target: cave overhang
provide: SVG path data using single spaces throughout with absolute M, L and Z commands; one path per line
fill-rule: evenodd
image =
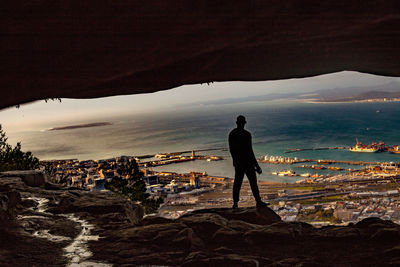
M 138 1 L 65 1 L 39 0 L 19 3 L 14 2 L 2 5 L 0 34 L 1 71 L 0 85 L 2 93 L 0 100 L 0 109 L 45 98 L 91 98 L 117 95 L 147 93 L 173 88 L 182 85 L 218 81 L 257 81 L 305 77 L 346 70 L 390 76 L 400 76 L 400 1 L 345 0 L 319 1 L 315 0 L 301 1 L 292 0 L 286 1 L 168 1 L 160 0 Z

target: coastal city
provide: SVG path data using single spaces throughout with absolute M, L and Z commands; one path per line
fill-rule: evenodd
M 264 201 L 270 203 L 270 207 L 285 221 L 303 221 L 318 226 L 333 224 L 345 225 L 356 222 L 368 217 L 375 217 L 400 223 L 400 163 L 384 162 L 341 161 L 318 159 L 305 159 L 268 155 L 258 159 L 260 164 L 278 164 L 293 165 L 300 170 L 313 170 L 315 174 L 307 173 L 298 174 L 291 169 L 271 173 L 274 175 L 298 178 L 291 183 L 263 181 L 258 181 L 260 192 Z M 105 190 L 104 185 L 118 175 L 117 171 L 120 166 L 135 159 L 143 175 L 143 179 L 146 184 L 147 191 L 150 195 L 164 198 L 164 202 L 159 209 L 159 215 L 169 218 L 176 218 L 192 210 L 199 209 L 232 206 L 232 194 L 233 178 L 221 177 L 209 175 L 205 172 L 197 172 L 179 173 L 163 171 L 154 171 L 152 167 L 198 160 L 213 161 L 225 160 L 222 156 L 208 155 L 196 155 L 197 151 L 184 151 L 178 152 L 139 156 L 123 156 L 102 160 L 88 160 L 80 161 L 76 159 L 43 161 L 43 169 L 51 170 L 54 182 L 61 183 L 71 187 L 80 188 L 87 190 Z M 241 190 L 240 207 L 254 206 L 254 201 L 249 184 L 245 181 Z M 347 148 L 351 151 L 357 149 L 361 152 L 370 152 L 372 145 L 363 145 L 357 141 L 356 147 Z M 381 143 L 379 149 L 384 149 Z M 329 170 L 329 174 L 323 173 Z

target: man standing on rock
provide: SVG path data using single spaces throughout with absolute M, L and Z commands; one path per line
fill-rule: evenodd
M 257 203 L 257 207 L 263 207 L 269 205 L 261 200 L 257 183 L 256 172 L 261 175 L 262 171 L 256 159 L 253 151 L 252 146 L 251 134 L 244 129 L 246 122 L 245 116 L 239 115 L 236 122 L 237 127 L 230 132 L 229 137 L 229 149 L 232 156 L 233 162 L 235 169 L 235 178 L 233 188 L 233 202 L 234 200 L 233 208 L 237 208 L 238 206 L 240 191 L 243 179 L 245 173 L 249 181 L 252 191 L 254 197 Z

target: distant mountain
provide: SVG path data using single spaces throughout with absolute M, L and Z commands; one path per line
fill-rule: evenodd
M 285 93 L 281 94 L 277 93 L 272 93 L 270 94 L 254 96 L 250 96 L 237 98 L 229 98 L 214 100 L 202 102 L 198 102 L 187 104 L 187 106 L 198 105 L 218 105 L 231 104 L 235 104 L 247 102 L 262 101 L 268 101 L 272 100 L 285 99 L 294 98 L 300 95 L 297 93 Z
M 337 102 L 350 101 L 385 98 L 395 98 L 400 97 L 400 83 L 394 82 L 390 82 L 390 83 L 382 85 L 366 87 L 359 87 L 337 88 L 331 89 L 319 90 L 312 92 L 312 96 L 300 96 L 299 99 L 309 99 L 311 98 L 318 102 L 326 101 L 324 102 Z
M 229 98 L 200 102 L 191 103 L 186 105 L 213 105 L 236 104 L 247 102 L 263 101 L 267 101 L 283 99 L 288 99 L 311 100 L 315 102 L 348 102 L 352 101 L 373 99 L 394 98 L 400 98 L 400 83 L 396 82 L 391 82 L 386 84 L 367 87 L 357 87 L 337 88 L 318 90 L 306 93 L 302 92 L 284 93 L 272 93 L 264 95 L 251 96 L 236 98 Z
M 349 102 L 353 101 L 374 100 L 380 100 L 389 99 L 400 98 L 400 92 L 394 92 L 374 91 L 371 91 L 357 95 L 343 98 L 336 98 L 316 99 L 313 101 L 318 102 Z

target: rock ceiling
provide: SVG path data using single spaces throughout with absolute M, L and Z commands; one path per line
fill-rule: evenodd
M 350 70 L 392 76 L 400 76 L 400 1 L 358 0 L 304 0 L 271 1 L 213 0 L 197 1 L 173 0 L 121 1 L 109 0 L 67 1 L 38 0 L 34 1 L 9 1 L 1 7 L 0 40 L 0 86 L 1 90 L 0 109 L 14 105 L 51 97 L 90 98 L 123 94 L 133 94 L 158 91 L 186 84 L 220 81 L 233 81 L 237 80 L 256 81 L 310 76 L 344 70 Z

